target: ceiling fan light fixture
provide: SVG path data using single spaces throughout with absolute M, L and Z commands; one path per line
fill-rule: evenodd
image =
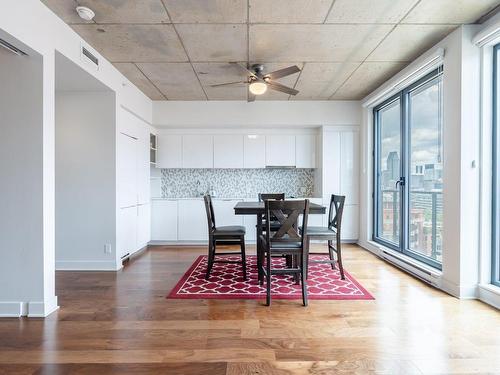
M 267 84 L 263 82 L 252 82 L 251 84 L 250 82 L 249 88 L 250 92 L 255 95 L 260 95 L 264 94 L 267 90 Z
M 93 10 L 87 7 L 83 6 L 77 6 L 76 8 L 77 14 L 78 12 L 79 17 L 86 21 L 91 21 L 95 16 L 95 14 Z

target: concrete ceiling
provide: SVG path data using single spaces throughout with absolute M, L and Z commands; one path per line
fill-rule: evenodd
M 214 84 L 244 80 L 247 76 L 228 62 L 263 63 L 268 72 L 294 64 L 303 70 L 299 73 L 280 79 L 279 82 L 301 91 L 294 97 L 270 90 L 257 100 L 310 100 L 361 99 L 417 56 L 462 24 L 473 23 L 500 5 L 500 0 L 77 0 L 41 0 L 153 100 L 246 100 L 247 92 L 245 85 L 209 87 Z M 83 22 L 74 10 L 77 5 L 89 6 L 97 14 L 92 22 Z

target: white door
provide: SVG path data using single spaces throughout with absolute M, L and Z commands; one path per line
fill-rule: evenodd
M 243 225 L 243 217 L 240 215 L 235 215 L 234 210 L 235 205 L 242 200 L 217 199 L 214 199 L 213 202 L 215 217 L 217 226 Z
M 182 135 L 170 135 L 157 135 L 157 159 L 156 168 L 182 168 Z
M 137 242 L 136 251 L 144 247 L 148 244 L 151 239 L 151 206 L 148 202 L 148 204 L 142 204 L 137 206 Z
M 175 241 L 179 238 L 177 236 L 178 226 L 178 207 L 177 209 L 178 201 L 176 200 L 153 200 L 152 203 L 151 226 L 151 232 L 152 240 L 161 241 Z
M 295 135 L 270 135 L 266 137 L 266 166 L 296 166 L 295 153 Z
M 117 241 L 117 253 L 120 258 L 124 257 L 126 254 L 130 254 L 134 253 L 137 249 L 137 219 L 138 215 L 137 210 L 137 206 L 130 207 L 124 208 L 119 209 L 118 226 L 118 231 L 119 235 Z
M 244 138 L 244 168 L 265 168 L 266 164 L 266 137 L 263 135 L 245 135 Z
M 316 152 L 316 135 L 296 135 L 296 168 L 315 168 Z
M 138 142 L 136 138 L 121 133 L 118 135 L 117 150 L 117 191 L 119 206 L 121 208 L 137 205 L 138 198 L 137 191 L 137 158 Z
M 206 241 L 208 238 L 208 226 L 206 213 L 203 199 L 191 199 L 186 200 L 178 200 L 178 240 L 183 241 Z
M 214 155 L 214 168 L 243 168 L 243 135 L 216 135 L 213 137 L 214 143 L 213 149 Z
M 182 164 L 183 168 L 213 168 L 213 136 L 209 135 L 182 135 Z

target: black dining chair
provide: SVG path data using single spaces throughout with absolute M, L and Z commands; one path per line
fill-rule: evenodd
M 259 202 L 264 202 L 267 200 L 273 200 L 284 201 L 285 199 L 285 193 L 260 193 L 259 192 L 258 197 Z M 270 224 L 271 231 L 276 230 L 274 229 L 279 228 L 280 224 L 278 220 L 274 217 L 272 215 L 271 220 L 271 226 Z M 264 215 L 263 216 L 263 220 L 262 231 L 266 231 L 266 225 Z
M 318 240 L 327 241 L 330 260 L 313 261 L 305 260 L 309 263 L 330 263 L 333 270 L 334 268 L 336 263 L 334 253 L 336 254 L 342 281 L 345 279 L 344 271 L 342 263 L 342 255 L 341 232 L 342 219 L 345 200 L 345 196 L 336 195 L 332 194 L 329 207 L 328 226 L 326 227 L 311 226 L 307 227 L 307 247 L 309 248 L 311 240 Z M 307 274 L 308 264 L 306 264 L 306 278 Z M 299 229 L 303 230 L 304 226 Z
M 212 200 L 210 195 L 205 195 L 204 198 L 206 212 L 207 216 L 209 240 L 208 249 L 208 261 L 206 274 L 205 278 L 208 280 L 214 263 L 237 263 L 242 265 L 243 275 L 244 280 L 247 280 L 245 245 L 245 226 L 216 226 L 215 217 Z M 240 252 L 224 252 L 217 254 L 216 249 L 218 245 L 240 245 Z M 236 261 L 220 259 L 215 258 L 219 255 L 240 255 L 242 259 Z
M 266 279 L 266 304 L 269 306 L 271 302 L 271 279 L 272 275 L 280 275 L 289 274 L 299 278 L 302 285 L 303 306 L 307 306 L 308 302 L 307 295 L 306 273 L 304 267 L 307 263 L 307 245 L 304 240 L 307 235 L 307 223 L 309 211 L 309 200 L 287 201 L 265 200 L 265 217 L 267 228 L 260 238 L 262 253 L 267 263 L 261 262 L 262 272 Z M 273 257 L 282 256 L 290 257 L 297 260 L 289 264 L 285 264 L 284 268 L 273 268 Z M 276 231 L 270 231 L 271 219 L 274 215 L 280 224 Z M 302 215 L 302 227 L 306 229 L 299 233 L 297 225 L 300 215 Z

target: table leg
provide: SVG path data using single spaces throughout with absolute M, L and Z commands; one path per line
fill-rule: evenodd
M 260 241 L 260 237 L 262 233 L 262 215 L 258 214 L 257 216 L 256 241 L 257 262 L 258 272 L 258 280 L 259 284 L 263 281 L 262 262 L 262 247 Z

